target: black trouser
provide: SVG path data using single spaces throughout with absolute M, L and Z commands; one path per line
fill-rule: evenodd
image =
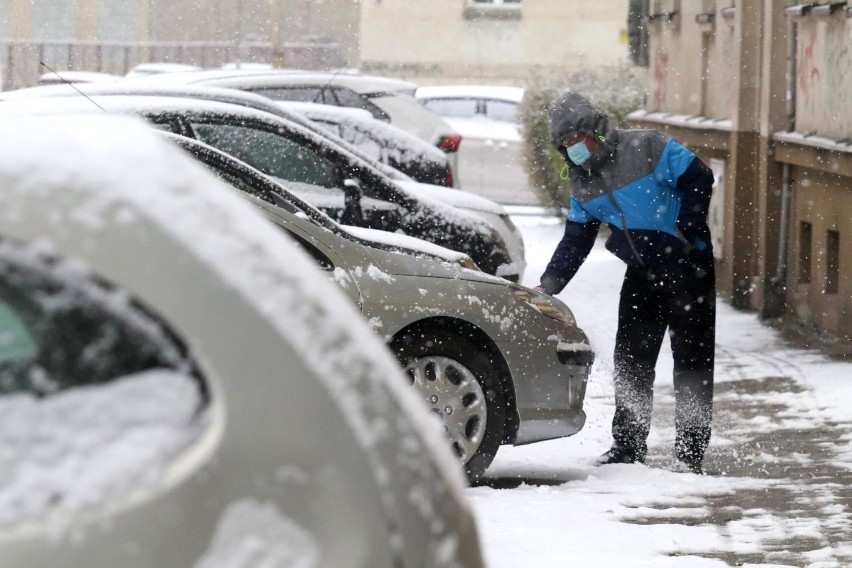
M 628 268 L 621 291 L 618 328 L 614 352 L 616 412 L 613 419 L 612 432 L 615 444 L 635 452 L 639 459 L 645 458 L 653 404 L 654 371 L 664 334 L 668 327 L 674 363 L 676 454 L 679 460 L 692 464 L 700 464 L 710 439 L 712 411 L 715 335 L 715 279 L 713 259 L 708 256 L 697 261 L 649 268 Z

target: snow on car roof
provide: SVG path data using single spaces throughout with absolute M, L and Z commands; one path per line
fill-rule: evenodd
M 402 378 L 399 366 L 360 319 L 355 309 L 299 248 L 258 215 L 254 207 L 208 173 L 201 165 L 160 138 L 155 131 L 137 119 L 101 114 L 37 117 L 20 117 L 9 114 L 0 123 L 0 202 L 0 232 L 17 239 L 40 238 L 43 244 L 61 254 L 69 247 L 85 250 L 81 244 L 57 236 L 64 225 L 92 238 L 108 227 L 119 227 L 142 217 L 206 265 L 303 355 L 306 366 L 313 368 L 343 412 L 364 448 L 390 443 L 397 452 L 417 461 L 403 445 L 424 436 L 432 451 L 421 459 L 432 459 L 451 482 L 450 490 L 461 496 L 464 481 L 440 431 Z M 40 210 L 43 226 L 23 223 L 22 214 L 35 197 L 56 211 Z M 385 437 L 389 419 L 399 436 Z M 383 407 L 388 392 L 393 400 Z
M 416 92 L 416 98 L 420 99 L 439 98 L 482 98 L 495 99 L 513 102 L 519 102 L 523 99 L 524 89 L 519 87 L 476 85 L 443 85 L 441 86 L 427 86 L 419 87 Z

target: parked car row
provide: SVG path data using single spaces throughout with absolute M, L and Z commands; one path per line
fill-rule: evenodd
M 472 481 L 482 477 L 501 444 L 522 444 L 572 435 L 584 426 L 583 398 L 594 354 L 567 305 L 515 283 L 523 270 L 523 243 L 503 208 L 488 200 L 413 180 L 328 128 L 333 110 L 273 102 L 264 96 L 221 86 L 163 84 L 41 87 L 0 96 L 0 147 L 7 158 L 0 167 L 0 423 L 13 451 L 0 451 L 0 558 L 10 566 L 179 566 L 482 566 L 475 526 L 463 494 L 460 470 Z M 255 555 L 237 564 L 249 541 Z

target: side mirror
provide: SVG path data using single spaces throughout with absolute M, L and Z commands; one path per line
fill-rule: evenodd
M 364 226 L 365 222 L 361 202 L 363 196 L 363 192 L 358 181 L 352 178 L 348 178 L 343 181 L 344 203 L 344 209 L 340 221 L 343 225 Z

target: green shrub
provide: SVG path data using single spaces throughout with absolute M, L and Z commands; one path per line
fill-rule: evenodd
M 559 176 L 566 163 L 551 145 L 548 132 L 547 107 L 562 92 L 570 90 L 586 97 L 598 108 L 610 116 L 610 124 L 615 127 L 622 126 L 627 115 L 642 106 L 645 98 L 645 91 L 637 71 L 627 65 L 579 72 L 561 77 L 552 77 L 531 81 L 526 87 L 525 94 L 520 106 L 525 165 L 531 188 L 537 195 L 541 204 L 557 213 L 561 212 L 569 204 L 570 190 L 568 182 Z

